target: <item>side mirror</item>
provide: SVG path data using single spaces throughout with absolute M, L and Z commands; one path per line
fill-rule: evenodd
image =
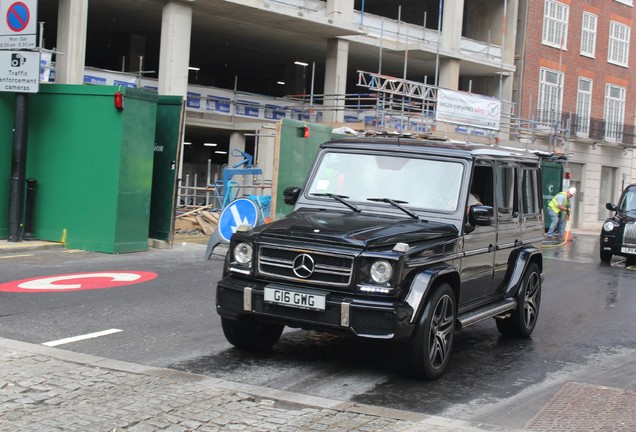
M 606 203 L 605 208 L 611 211 L 616 211 L 617 207 L 615 204 L 611 203 Z
M 301 190 L 301 188 L 295 187 L 288 187 L 284 189 L 283 193 L 283 197 L 285 204 L 291 205 L 295 204 L 300 194 Z
M 470 224 L 474 226 L 490 226 L 494 224 L 494 214 L 493 207 L 489 206 L 481 205 L 475 205 L 470 207 L 468 218 Z

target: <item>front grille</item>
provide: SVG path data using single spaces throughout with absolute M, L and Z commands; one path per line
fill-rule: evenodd
M 355 330 L 357 334 L 381 336 L 394 334 L 396 331 L 396 320 L 393 312 L 384 312 L 372 311 L 353 309 L 351 313 L 351 318 L 350 322 L 351 328 Z
M 271 276 L 280 279 L 297 281 L 302 280 L 321 285 L 326 285 L 344 287 L 350 285 L 353 272 L 353 257 L 344 255 L 270 246 L 261 246 L 259 251 L 258 260 L 258 270 L 261 275 Z M 294 262 L 302 254 L 308 255 L 313 263 L 313 271 L 308 277 L 299 277 L 294 271 Z
M 636 222 L 634 223 L 629 223 L 625 225 L 624 233 L 623 238 L 623 245 L 627 247 L 633 247 L 636 243 Z

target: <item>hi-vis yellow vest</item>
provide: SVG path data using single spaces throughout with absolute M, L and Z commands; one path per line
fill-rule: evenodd
M 548 205 L 556 214 L 559 214 L 561 211 L 558 206 L 558 202 L 557 199 L 558 195 L 563 195 L 565 199 L 564 198 L 563 206 L 568 207 L 569 203 L 568 197 L 566 192 L 559 192 L 559 193 L 555 195 Z

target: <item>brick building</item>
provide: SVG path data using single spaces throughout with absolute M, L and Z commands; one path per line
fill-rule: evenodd
M 636 178 L 636 166 L 634 162 L 636 87 L 636 79 L 630 72 L 630 66 L 636 59 L 635 46 L 631 30 L 636 16 L 633 0 L 528 0 L 520 2 L 516 52 L 516 71 L 513 100 L 522 128 L 518 134 L 522 141 L 534 147 L 567 154 L 566 171 L 571 173 L 571 184 L 579 188 L 572 226 L 595 230 L 608 213 L 604 203 L 616 200 L 622 188 Z

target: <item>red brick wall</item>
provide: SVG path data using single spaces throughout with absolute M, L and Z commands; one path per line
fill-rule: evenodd
M 567 42 L 563 50 L 542 44 L 542 38 L 544 7 L 544 0 L 529 0 L 528 9 L 528 28 L 525 53 L 517 53 L 525 57 L 521 100 L 518 109 L 522 118 L 532 118 L 532 113 L 536 107 L 538 97 L 539 71 L 542 66 L 560 70 L 564 73 L 563 104 L 563 112 L 576 114 L 576 105 L 578 78 L 582 76 L 593 79 L 592 108 L 592 117 L 602 119 L 604 114 L 605 84 L 610 83 L 626 87 L 625 116 L 624 123 L 633 125 L 636 87 L 636 75 L 630 73 L 628 68 L 615 65 L 607 62 L 609 31 L 609 24 L 611 20 L 630 25 L 636 23 L 636 7 L 631 7 L 613 0 L 562 0 L 561 2 L 569 6 Z M 597 15 L 597 26 L 595 58 L 581 56 L 580 50 L 582 15 L 584 11 Z M 636 62 L 636 33 L 633 28 L 630 35 L 629 60 L 630 67 Z

